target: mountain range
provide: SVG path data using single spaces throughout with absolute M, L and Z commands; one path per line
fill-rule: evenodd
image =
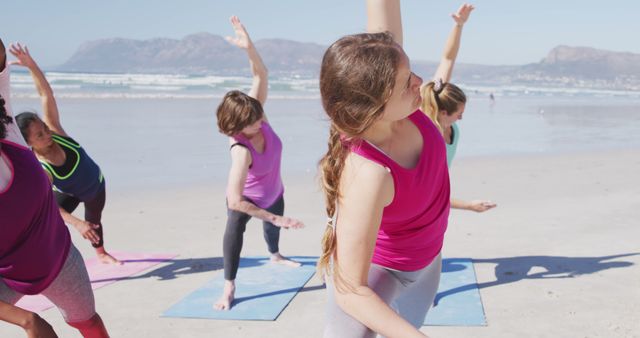
M 204 74 L 235 76 L 249 76 L 249 65 L 244 51 L 228 43 L 220 36 L 208 33 L 197 33 L 178 39 L 159 38 L 147 40 L 136 40 L 119 38 L 95 40 L 82 44 L 69 60 L 54 70 L 67 72 L 124 73 Z M 557 46 L 551 50 L 545 58 L 538 62 L 522 65 L 501 66 L 458 63 L 455 70 L 455 81 L 466 84 L 489 85 L 539 85 L 559 87 L 603 88 L 619 90 L 640 90 L 640 54 L 609 51 L 586 47 Z M 254 42 L 272 75 L 285 76 L 317 77 L 321 60 L 326 47 L 318 44 L 279 39 L 265 39 Z M 436 70 L 437 62 L 413 61 L 412 67 L 415 72 L 427 78 Z
M 137 40 L 118 38 L 97 40 L 83 43 L 66 63 L 54 68 L 58 71 L 75 72 L 139 73 L 239 75 L 250 76 L 248 59 L 244 51 L 228 43 L 220 36 L 207 33 L 198 33 L 187 36 L 181 40 L 164 38 L 145 40 Z M 311 76 L 318 73 L 321 58 L 326 47 L 312 43 L 304 43 L 281 39 L 267 39 L 254 42 L 263 60 L 273 74 L 289 73 Z

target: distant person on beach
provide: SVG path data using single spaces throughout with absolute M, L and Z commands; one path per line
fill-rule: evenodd
M 345 36 L 332 44 L 325 53 L 321 66 L 320 87 L 323 106 L 330 120 L 328 151 L 320 162 L 328 222 L 322 242 L 323 252 L 318 264 L 318 271 L 326 277 L 328 298 L 324 337 L 374 337 L 378 334 L 387 337 L 426 337 L 419 330 L 434 299 L 439 283 L 441 267 L 441 250 L 448 219 L 450 191 L 445 145 L 437 126 L 419 109 L 422 79 L 411 71 L 409 59 L 402 48 L 402 28 L 399 1 L 368 0 L 367 5 L 368 33 Z
M 456 122 L 462 119 L 466 103 L 466 95 L 459 87 L 449 82 L 451 77 L 459 49 L 463 26 L 468 19 L 474 7 L 464 3 L 452 17 L 455 22 L 454 26 L 447 40 L 442 58 L 434 76 L 434 80 L 424 85 L 421 90 L 423 101 L 421 108 L 440 129 L 445 140 L 447 151 L 447 165 L 450 167 L 456 153 L 460 136 L 460 132 Z M 486 200 L 477 200 L 467 201 L 451 198 L 451 208 L 483 212 L 496 207 L 496 203 Z
M 0 320 L 23 327 L 28 338 L 48 338 L 57 337 L 52 327 L 36 313 L 22 309 L 14 305 L 24 295 L 43 294 L 58 308 L 69 325 L 79 330 L 84 337 L 109 337 L 100 316 L 95 312 L 94 297 L 84 262 L 80 254 L 71 242 L 69 231 L 65 225 L 56 204 L 50 182 L 33 153 L 27 146 L 13 120 L 10 102 L 10 71 L 6 63 L 6 53 L 4 45 L 0 39 L 0 235 Z
M 228 217 L 223 242 L 224 274 L 225 282 L 223 294 L 213 306 L 218 310 L 229 310 L 233 303 L 235 292 L 235 280 L 239 265 L 244 233 L 248 221 L 253 217 L 263 220 L 263 231 L 272 262 L 299 268 L 301 264 L 282 256 L 279 251 L 280 228 L 300 228 L 304 226 L 301 221 L 284 216 L 284 189 L 280 172 L 282 145 L 281 141 L 269 123 L 263 109 L 268 90 L 268 72 L 246 30 L 237 17 L 233 15 L 230 20 L 236 35 L 234 38 L 227 37 L 228 41 L 247 52 L 253 78 L 252 86 L 248 95 L 238 90 L 227 92 L 217 109 L 217 124 L 221 133 L 229 136 L 231 162 L 226 195 L 227 199 Z
M 118 260 L 108 253 L 104 247 L 103 226 L 101 220 L 106 198 L 105 181 L 99 166 L 89 156 L 83 147 L 66 133 L 61 124 L 58 108 L 52 89 L 45 76 L 34 60 L 30 55 L 28 48 L 19 44 L 11 44 L 10 51 L 17 59 L 14 64 L 26 67 L 30 72 L 40 97 L 44 116 L 44 121 L 36 114 L 29 111 L 16 115 L 16 121 L 24 138 L 35 153 L 43 168 L 53 184 L 55 197 L 63 218 L 67 224 L 73 225 L 83 238 L 89 240 L 94 248 L 98 258 L 102 263 L 121 264 Z M 72 213 L 82 201 L 84 205 L 84 220 L 75 217 Z

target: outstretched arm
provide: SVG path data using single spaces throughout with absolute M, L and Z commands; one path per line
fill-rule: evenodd
M 391 33 L 395 41 L 402 47 L 403 41 L 403 36 L 400 6 L 400 0 L 367 0 L 367 32 L 372 33 L 384 32 L 387 31 Z
M 18 61 L 13 61 L 11 64 L 19 65 L 28 68 L 30 72 L 41 100 L 44 116 L 44 122 L 54 133 L 67 136 L 60 123 L 60 119 L 57 104 L 52 89 L 45 76 L 35 61 L 30 55 L 28 48 L 18 43 L 10 45 L 10 53 L 16 57 Z
M 284 228 L 301 228 L 305 226 L 301 221 L 284 216 L 276 215 L 249 202 L 243 198 L 244 185 L 252 159 L 249 150 L 242 146 L 235 146 L 231 148 L 231 156 L 232 160 L 227 189 L 227 203 L 229 209 L 239 211 L 260 219 L 271 223 L 276 226 Z
M 492 201 L 484 200 L 477 200 L 467 201 L 451 198 L 450 202 L 451 204 L 451 208 L 457 209 L 468 210 L 478 212 L 483 212 L 496 207 L 498 205 Z
M 253 79 L 252 87 L 248 95 L 258 100 L 264 106 L 267 98 L 268 86 L 268 71 L 256 49 L 245 28 L 242 24 L 237 16 L 233 16 L 230 18 L 236 37 L 226 37 L 227 41 L 243 49 L 245 49 L 248 55 Z
M 448 37 L 440 63 L 434 76 L 434 80 L 441 79 L 445 83 L 450 81 L 451 76 L 453 69 L 456 60 L 460 45 L 462 29 L 469 17 L 471 12 L 474 8 L 474 6 L 466 3 L 459 8 L 457 12 L 451 15 L 455 23 L 453 28 Z
M 4 109 L 7 115 L 13 119 L 13 113 L 11 105 L 10 84 L 10 68 L 6 60 L 6 53 L 5 46 L 0 38 L 0 96 L 4 101 Z M 26 147 L 27 145 L 15 121 L 12 123 L 6 124 L 7 135 L 5 137 L 6 140 L 22 145 Z
M 96 230 L 100 226 L 78 218 L 77 218 L 63 208 L 61 206 L 59 209 L 62 217 L 65 223 L 73 226 L 80 234 L 83 238 L 95 244 L 99 243 L 100 238 Z

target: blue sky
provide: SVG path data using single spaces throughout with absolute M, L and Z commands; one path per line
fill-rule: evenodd
M 120 37 L 138 39 L 161 37 L 180 38 L 193 33 L 204 31 L 220 35 L 232 34 L 227 18 L 233 14 L 239 15 L 254 40 L 266 38 L 281 38 L 327 45 L 343 35 L 365 31 L 365 19 L 364 0 L 186 0 L 182 1 L 142 0 L 71 0 L 49 1 L 20 0 L 7 2 L 2 7 L 4 17 L 0 26 L 0 37 L 6 42 L 21 41 L 28 44 L 34 57 L 45 67 L 62 63 L 70 57 L 82 42 L 102 38 Z M 540 61 L 552 47 L 562 44 L 640 53 L 640 44 L 635 36 L 640 30 L 640 1 L 630 0 L 591 1 L 557 0 L 520 1 L 516 0 L 485 0 L 473 2 L 476 8 L 464 31 L 462 48 L 459 57 L 460 62 L 487 64 L 522 64 Z M 406 51 L 413 60 L 438 60 L 447 35 L 452 25 L 449 14 L 457 9 L 461 2 L 448 0 L 403 0 L 402 7 Z

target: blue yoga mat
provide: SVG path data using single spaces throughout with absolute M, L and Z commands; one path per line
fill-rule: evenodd
M 424 325 L 439 326 L 486 326 L 486 322 L 483 307 L 478 288 L 472 260 L 468 258 L 455 258 L 453 259 L 443 259 L 443 265 L 440 283 L 437 296 L 435 301 L 436 305 L 430 309 L 424 321 Z
M 292 259 L 302 263 L 302 267 L 294 268 L 268 262 L 270 258 L 262 257 L 241 257 L 240 266 L 236 279 L 236 295 L 230 311 L 215 311 L 212 306 L 222 293 L 225 278 L 221 272 L 212 280 L 186 297 L 163 313 L 164 317 L 199 318 L 233 320 L 275 320 L 297 293 L 309 280 L 314 275 L 317 257 L 289 257 Z

